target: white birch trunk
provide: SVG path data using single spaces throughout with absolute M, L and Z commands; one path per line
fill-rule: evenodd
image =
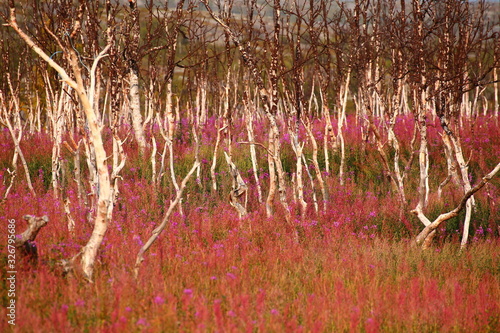
M 275 162 L 274 164 L 275 159 L 274 154 L 275 154 L 274 141 L 274 136 L 271 130 L 268 136 L 268 153 L 267 155 L 269 171 L 269 186 L 268 195 L 266 201 L 266 212 L 268 218 L 272 216 L 274 212 L 273 206 L 276 190 L 276 179 Z
M 313 133 L 309 119 L 307 119 L 305 123 L 305 127 L 312 145 L 313 152 L 312 159 L 315 171 L 316 177 L 321 189 L 323 200 L 323 212 L 326 212 L 326 205 L 329 199 L 328 196 L 328 192 L 325 186 L 325 183 L 322 176 L 318 161 L 318 145 Z
M 143 124 L 143 120 L 141 112 L 139 76 L 139 66 L 140 60 L 138 55 L 140 34 L 139 21 L 139 11 L 137 3 L 137 0 L 130 0 L 129 5 L 131 9 L 131 35 L 128 48 L 131 50 L 128 55 L 129 71 L 129 97 L 130 103 L 129 108 L 135 137 L 141 154 L 144 154 L 147 145 L 145 135 Z
M 451 140 L 454 148 L 456 161 L 457 161 L 462 179 L 463 189 L 464 193 L 467 193 L 471 189 L 471 185 L 468 172 L 468 164 L 465 160 L 459 140 L 455 135 L 451 135 Z M 466 203 L 466 214 L 464 222 L 464 227 L 462 239 L 461 244 L 462 249 L 467 245 L 469 231 L 472 208 L 475 204 L 474 196 L 470 196 Z
M 495 82 L 493 86 L 494 88 L 494 107 L 493 112 L 494 110 L 494 116 L 496 124 L 498 125 L 499 114 L 500 110 L 499 90 L 499 84 L 498 80 L 499 80 L 498 72 L 498 68 L 497 67 L 494 71 L 494 80 Z
M 27 44 L 27 45 L 60 74 L 61 79 L 76 91 L 81 103 L 88 123 L 90 134 L 90 140 L 94 147 L 99 183 L 99 195 L 96 215 L 92 234 L 89 240 L 81 252 L 81 264 L 82 270 L 87 280 L 92 281 L 93 268 L 99 247 L 101 244 L 108 227 L 108 219 L 110 215 L 107 210 L 112 210 L 112 204 L 109 172 L 106 163 L 107 156 L 105 151 L 101 133 L 101 127 L 92 104 L 90 103 L 87 92 L 84 87 L 78 58 L 74 50 L 68 50 L 70 63 L 75 79 L 70 78 L 66 71 L 55 62 L 39 47 L 18 27 L 15 14 L 15 8 L 11 7 L 9 24 Z M 110 46 L 109 44 L 98 56 L 94 61 L 93 70 Z M 91 77 L 95 75 L 95 71 L 91 71 Z
M 258 169 L 257 157 L 256 152 L 254 141 L 253 118 L 247 104 L 246 107 L 246 120 L 245 122 L 247 131 L 248 139 L 250 143 L 250 154 L 252 163 L 252 167 L 253 173 L 257 188 L 258 198 L 259 203 L 262 203 L 263 199 L 261 186 L 259 178 Z
M 344 181 L 345 155 L 345 144 L 344 140 L 343 131 L 344 124 L 347 125 L 346 120 L 346 111 L 347 97 L 348 95 L 351 72 L 350 68 L 349 68 L 344 85 L 340 90 L 341 102 L 341 107 L 340 105 L 337 133 L 337 138 L 340 145 L 340 151 L 341 157 L 339 169 L 339 177 L 340 185 L 344 185 Z
M 21 148 L 20 144 L 23 134 L 23 127 L 21 126 L 19 101 L 15 93 L 10 78 L 10 76 L 7 72 L 7 77 L 9 88 L 13 97 L 12 100 L 15 106 L 14 113 L 14 125 L 11 121 L 11 116 L 5 103 L 5 99 L 1 90 L 0 93 L 0 102 L 1 104 L 0 123 L 7 127 L 13 141 L 15 150 L 12 162 L 13 172 L 11 180 L 14 180 L 17 169 L 17 155 L 20 158 L 24 171 L 28 187 L 35 198 L 36 194 L 34 190 L 29 172 L 28 166 Z M 5 198 L 6 198 L 9 191 L 6 191 Z
M 217 163 L 217 155 L 221 137 L 221 133 L 225 128 L 225 126 L 224 126 L 218 130 L 215 144 L 213 154 L 212 162 L 210 170 L 212 182 L 212 188 L 214 192 L 217 191 L 217 183 L 215 171 Z
M 144 153 L 146 146 L 146 141 L 145 134 L 143 126 L 143 119 L 141 113 L 139 82 L 138 71 L 131 69 L 129 75 L 129 88 L 130 110 L 131 119 L 135 137 L 138 144 L 139 150 L 141 154 Z
M 425 217 L 422 212 L 412 211 L 412 213 L 417 214 L 421 220 L 426 220 L 425 227 L 419 234 L 416 238 L 416 244 L 421 245 L 424 249 L 428 247 L 434 235 L 437 228 L 443 223 L 454 217 L 458 216 L 459 213 L 464 207 L 469 200 L 470 197 L 479 190 L 495 176 L 500 170 L 500 163 L 498 163 L 493 170 L 481 179 L 481 181 L 465 193 L 458 205 L 452 210 L 446 213 L 441 214 L 432 222 Z
M 151 246 L 165 228 L 174 209 L 176 205 L 180 203 L 184 189 L 189 179 L 199 165 L 195 162 L 193 166 L 181 183 L 181 185 L 176 194 L 175 199 L 171 202 L 167 211 L 162 221 L 158 227 L 154 229 L 150 237 L 146 243 L 142 247 L 139 251 L 136 260 L 134 270 L 134 274 L 137 279 L 139 272 L 140 266 L 144 260 L 144 254 Z

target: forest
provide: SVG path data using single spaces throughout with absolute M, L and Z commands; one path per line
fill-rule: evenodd
M 433 0 L 179 0 L 175 1 L 131 0 L 10 0 L 0 3 L 0 251 L 1 332 L 500 332 L 500 5 L 497 1 Z

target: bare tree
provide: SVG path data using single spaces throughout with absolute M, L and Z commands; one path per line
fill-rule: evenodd
M 183 180 L 178 190 L 177 190 L 175 199 L 171 202 L 167 211 L 162 221 L 158 227 L 154 229 L 150 237 L 146 243 L 141 247 L 137 256 L 135 265 L 134 270 L 135 277 L 137 278 L 139 273 L 140 266 L 144 260 L 144 256 L 145 252 L 149 249 L 154 242 L 160 235 L 163 230 L 164 230 L 175 207 L 180 201 L 182 197 L 183 192 L 191 176 L 195 171 L 198 167 L 198 162 L 195 162 L 192 167 Z
M 89 96 L 90 92 L 85 87 L 82 75 L 82 69 L 78 55 L 75 49 L 71 47 L 64 46 L 63 41 L 59 40 L 58 43 L 64 51 L 71 68 L 73 79 L 69 76 L 67 72 L 36 44 L 31 37 L 22 30 L 17 23 L 15 4 L 14 0 L 9 0 L 10 9 L 9 24 L 33 51 L 59 73 L 62 80 L 75 90 L 80 100 L 90 131 L 90 137 L 94 150 L 99 183 L 97 210 L 93 232 L 87 244 L 74 259 L 81 254 L 81 266 L 86 278 L 91 281 L 92 279 L 93 268 L 98 249 L 103 239 L 107 229 L 110 215 L 112 211 L 113 207 L 112 195 L 110 183 L 110 177 L 106 161 L 107 158 L 103 143 L 101 132 L 101 125 Z M 83 17 L 84 5 L 79 5 L 78 14 L 73 23 L 73 29 L 68 38 L 72 38 L 80 32 Z M 105 55 L 110 46 L 108 45 L 93 61 L 92 71 L 89 73 L 91 81 L 95 78 L 95 71 L 99 62 Z
M 278 64 L 278 50 L 280 22 L 279 16 L 280 8 L 279 1 L 275 1 L 273 10 L 274 14 L 274 27 L 272 59 L 271 74 L 271 93 L 269 94 L 267 89 L 256 65 L 256 62 L 251 52 L 249 43 L 242 43 L 238 37 L 224 20 L 214 13 L 206 0 L 202 0 L 202 2 L 211 16 L 224 30 L 230 37 L 233 42 L 237 45 L 244 63 L 247 67 L 258 90 L 259 96 L 270 124 L 268 143 L 268 148 L 269 152 L 268 157 L 270 184 L 266 206 L 268 216 L 272 215 L 273 211 L 273 202 L 276 189 L 276 181 L 278 184 L 278 190 L 280 197 L 280 201 L 284 207 L 288 221 L 290 221 L 290 214 L 289 209 L 286 203 L 286 197 L 284 179 L 284 174 L 280 158 L 280 131 L 276 119 L 276 115 L 278 104 L 277 78 Z
M 139 68 L 141 59 L 139 53 L 140 28 L 139 23 L 139 9 L 137 4 L 137 0 L 129 0 L 130 14 L 129 20 L 130 30 L 130 34 L 125 49 L 125 54 L 129 69 L 129 73 L 128 77 L 129 81 L 130 111 L 135 137 L 139 147 L 140 152 L 143 153 L 146 147 L 146 140 L 143 125 L 143 118 L 141 112 L 140 90 L 139 77 Z
M 6 98 L 0 90 L 0 123 L 8 128 L 9 132 L 14 143 L 14 153 L 12 159 L 12 166 L 13 170 L 8 170 L 10 177 L 10 183 L 3 197 L 3 201 L 7 198 L 17 174 L 17 161 L 19 157 L 25 173 L 26 180 L 31 193 L 36 196 L 31 180 L 27 163 L 20 146 L 20 142 L 23 135 L 23 128 L 21 124 L 19 102 L 19 100 L 10 80 L 9 75 L 7 75 L 9 89 L 11 93 L 11 103 L 7 104 Z M 14 125 L 11 120 L 11 115 L 14 119 Z
M 472 112 L 467 97 L 469 91 L 476 90 L 476 100 L 479 92 L 476 88 L 491 83 L 489 76 L 497 65 L 494 61 L 489 67 L 476 62 L 489 63 L 484 60 L 495 56 L 489 53 L 496 48 L 487 46 L 495 36 L 489 25 L 484 23 L 485 3 L 481 1 L 474 5 L 465 2 L 445 1 L 438 3 L 428 3 L 422 4 L 418 1 L 413 1 L 414 26 L 411 42 L 415 49 L 409 48 L 416 56 L 410 66 L 414 66 L 412 78 L 415 93 L 414 98 L 415 116 L 418 120 L 421 142 L 419 155 L 420 169 L 419 201 L 414 212 L 426 226 L 429 222 L 423 216 L 423 210 L 427 204 L 429 191 L 428 179 L 430 175 L 428 170 L 429 158 L 427 150 L 427 106 L 434 106 L 436 115 L 440 121 L 448 174 L 446 178 L 439 186 L 438 193 L 441 197 L 443 187 L 451 180 L 466 194 L 471 192 L 472 186 L 469 174 L 469 166 L 462 148 L 460 134 L 461 118 L 470 116 Z M 474 201 L 474 197 L 472 192 L 464 203 L 466 211 L 463 230 L 462 248 L 466 246 Z
M 500 168 L 500 163 L 495 166 L 495 168 L 482 178 L 482 180 L 464 194 L 459 203 L 454 209 L 446 213 L 440 214 L 435 220 L 431 222 L 426 216 L 421 213 L 417 211 L 413 211 L 414 214 L 418 215 L 419 219 L 423 221 L 426 226 L 419 234 L 416 238 L 416 244 L 421 245 L 424 249 L 429 247 L 438 227 L 443 223 L 454 217 L 457 217 L 461 210 L 466 206 L 467 202 L 473 194 L 480 190 L 485 185 L 499 172 Z

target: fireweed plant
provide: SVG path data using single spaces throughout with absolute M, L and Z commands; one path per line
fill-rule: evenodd
M 424 252 L 413 245 L 413 237 L 422 227 L 410 213 L 398 220 L 397 199 L 379 166 L 373 145 L 362 148 L 361 136 L 352 125 L 345 138 L 350 141 L 345 184 L 341 187 L 335 177 L 326 177 L 331 199 L 324 213 L 311 208 L 301 217 L 298 205 L 290 201 L 294 224 L 287 224 L 282 209 L 268 219 L 263 205 L 258 202 L 246 145 L 234 145 L 233 158 L 249 188 L 248 215 L 241 219 L 225 198 L 231 184 L 227 166 L 221 161 L 216 170 L 220 186 L 216 194 L 205 184 L 210 179 L 208 163 L 201 163 L 201 184 L 191 181 L 185 192 L 182 212 L 176 209 L 160 237 L 147 254 L 141 274 L 135 280 L 132 273 L 135 256 L 161 218 L 174 193 L 168 176 L 156 188 L 151 181 L 151 165 L 145 162 L 132 145 L 124 147 L 128 158 L 111 224 L 100 250 L 93 285 L 59 271 L 58 260 L 72 256 L 84 245 L 92 230 L 74 180 L 68 178 L 61 183 L 72 205 L 70 213 L 76 224 L 74 232 L 69 234 L 63 198 L 55 198 L 50 187 L 50 141 L 43 133 L 24 138 L 22 145 L 37 196 L 33 196 L 22 179 L 16 181 L 7 199 L 0 207 L 1 219 L 13 218 L 21 222 L 17 227 L 22 230 L 22 214 L 27 211 L 38 216 L 47 215 L 50 221 L 36 239 L 40 259 L 36 267 L 21 263 L 17 288 L 18 319 L 14 331 L 78 331 L 309 331 L 466 331 L 485 332 L 499 330 L 500 293 L 498 209 L 499 181 L 494 179 L 485 192 L 477 192 L 470 244 L 466 251 L 460 252 L 461 219 L 451 220 L 440 229 L 434 247 Z M 474 181 L 494 163 L 500 147 L 500 130 L 485 118 L 481 117 L 464 127 L 464 149 L 475 153 L 470 165 L 471 177 Z M 175 165 L 178 170 L 188 170 L 194 157 L 191 135 L 186 135 L 175 142 Z M 438 180 L 446 176 L 446 166 L 442 164 L 437 131 L 429 130 L 429 139 L 431 167 Z M 431 200 L 430 210 L 436 214 L 453 205 L 461 197 L 451 185 L 443 191 L 445 200 Z M 200 160 L 210 160 L 211 150 L 206 148 L 216 135 L 214 127 L 206 126 L 201 133 Z M 1 178 L 5 178 L 12 146 L 6 131 L 2 131 Z M 412 131 L 413 120 L 405 117 L 398 119 L 395 129 L 399 136 Z M 284 165 L 293 165 L 293 155 L 283 150 Z M 266 163 L 259 166 L 259 176 L 263 181 L 268 177 Z M 318 141 L 322 139 L 321 122 L 313 124 Z M 236 122 L 232 134 L 238 137 L 245 126 Z M 72 168 L 70 155 L 63 156 L 65 168 Z M 407 191 L 410 202 L 416 201 L 416 192 Z M 2 319 L 0 330 L 7 331 L 11 327 Z M 468 131 L 479 127 L 480 135 L 469 135 Z M 305 192 L 309 199 L 313 189 L 306 185 Z M 409 155 L 407 142 L 403 141 L 403 152 Z M 415 188 L 418 184 L 409 182 L 408 189 Z M 147 135 L 158 135 L 153 127 Z M 263 134 L 256 134 L 256 141 L 264 138 Z M 432 190 L 440 184 L 430 183 Z
M 492 1 L 368 1 L 256 1 L 136 1 L 7 0 L 0 3 L 0 261 L 1 265 L 0 332 L 500 332 L 500 131 L 499 122 L 500 62 L 498 4 Z M 15 284 L 10 280 L 14 267 L 11 250 L 15 247 Z M 15 325 L 4 320 L 15 311 Z M 15 310 L 6 308 L 15 301 Z

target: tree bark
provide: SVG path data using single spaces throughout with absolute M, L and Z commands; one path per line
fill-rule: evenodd
M 325 187 L 325 183 L 323 179 L 319 165 L 318 158 L 318 147 L 317 142 L 312 131 L 311 125 L 309 119 L 306 118 L 304 125 L 311 141 L 312 146 L 313 150 L 312 155 L 312 159 L 315 171 L 316 177 L 321 189 L 323 200 L 323 212 L 326 212 L 326 204 L 329 200 L 327 188 Z
M 286 201 L 286 197 L 284 179 L 284 174 L 280 158 L 280 146 L 279 141 L 280 133 L 276 118 L 278 92 L 277 85 L 277 45 L 276 39 L 279 32 L 279 1 L 275 0 L 274 13 L 274 46 L 271 64 L 271 82 L 272 80 L 271 99 L 268 93 L 256 64 L 256 62 L 250 51 L 250 47 L 249 43 L 243 44 L 227 24 L 217 15 L 213 11 L 209 5 L 207 0 L 201 0 L 210 15 L 221 26 L 238 48 L 241 54 L 244 64 L 248 68 L 256 86 L 264 108 L 264 111 L 270 123 L 270 127 L 268 140 L 269 144 L 268 150 L 272 153 L 268 157 L 270 181 L 270 187 L 266 204 L 266 209 L 268 216 L 272 216 L 272 204 L 276 187 L 276 177 L 278 184 L 278 190 L 280 197 L 280 201 L 285 209 L 287 222 L 291 222 L 291 216 Z
M 466 205 L 472 195 L 478 191 L 492 179 L 500 169 L 500 163 L 498 163 L 492 171 L 482 178 L 480 182 L 465 193 L 457 206 L 452 210 L 446 213 L 440 214 L 432 223 L 424 216 L 419 216 L 419 218 L 423 218 L 427 221 L 426 226 L 419 234 L 416 238 L 416 244 L 421 245 L 426 247 L 430 244 L 428 238 L 434 236 L 432 235 L 439 226 L 443 223 L 452 218 L 457 216 L 460 212 Z M 422 213 L 415 210 L 411 212 L 418 215 L 423 215 Z
M 80 100 L 85 114 L 90 132 L 90 140 L 94 147 L 99 183 L 97 210 L 93 231 L 89 240 L 85 246 L 81 251 L 81 266 L 86 279 L 92 283 L 92 277 L 94 265 L 98 250 L 108 227 L 108 209 L 112 209 L 112 204 L 109 171 L 108 170 L 106 160 L 107 156 L 105 151 L 101 133 L 101 127 L 98 121 L 95 110 L 90 102 L 83 83 L 78 57 L 73 49 L 67 50 L 69 54 L 69 60 L 75 79 L 70 78 L 66 71 L 49 56 L 25 33 L 19 27 L 17 23 L 15 11 L 14 1 L 10 0 L 10 19 L 9 24 L 31 49 L 35 52 L 54 69 L 58 72 L 62 80 L 75 90 Z M 110 48 L 109 44 L 94 60 L 95 66 Z M 91 76 L 96 72 L 90 72 Z
M 33 243 L 41 228 L 42 228 L 47 224 L 49 220 L 47 216 L 40 217 L 36 217 L 31 215 L 26 215 L 22 217 L 27 221 L 28 225 L 27 229 L 21 234 L 16 236 L 14 244 L 15 247 L 20 250 L 20 255 L 29 259 L 29 261 L 36 264 L 38 259 L 38 251 L 37 246 Z
M 129 0 L 129 4 L 131 11 L 131 35 L 128 58 L 129 66 L 129 87 L 130 111 L 134 133 L 141 154 L 145 153 L 146 145 L 146 140 L 143 125 L 143 120 L 141 112 L 139 81 L 139 64 L 140 60 L 138 54 L 140 34 L 139 19 L 139 10 L 137 6 L 137 0 Z
M 199 166 L 199 162 L 195 162 L 190 170 L 181 183 L 179 190 L 177 190 L 176 197 L 170 204 L 168 209 L 161 223 L 158 227 L 153 230 L 152 234 L 148 240 L 141 248 L 138 253 L 134 269 L 134 274 L 136 278 L 138 277 L 140 265 L 144 260 L 144 254 L 151 246 L 165 228 L 172 213 L 174 208 L 180 201 L 182 197 L 183 192 L 188 181 L 191 176 Z
M 11 173 L 11 183 L 3 198 L 6 199 L 10 189 L 16 176 L 17 168 L 17 157 L 19 156 L 23 167 L 28 187 L 33 196 L 36 196 L 31 180 L 27 163 L 23 153 L 21 149 L 20 142 L 23 135 L 23 127 L 21 126 L 19 117 L 20 110 L 17 98 L 14 95 L 12 84 L 10 81 L 10 76 L 7 72 L 7 78 L 9 83 L 9 87 L 13 96 L 14 104 L 16 108 L 15 113 L 15 121 L 13 126 L 11 121 L 9 112 L 6 105 L 2 91 L 0 91 L 0 123 L 7 127 L 13 141 L 15 150 L 12 161 L 13 170 Z
M 224 153 L 227 164 L 228 164 L 232 178 L 232 188 L 230 192 L 229 199 L 230 197 L 230 203 L 238 212 L 240 219 L 247 215 L 246 205 L 248 193 L 248 187 L 245 183 L 239 172 L 239 171 L 235 165 L 232 161 L 230 156 L 225 152 Z M 245 201 L 245 205 L 242 205 L 238 199 L 244 194 L 246 195 Z

